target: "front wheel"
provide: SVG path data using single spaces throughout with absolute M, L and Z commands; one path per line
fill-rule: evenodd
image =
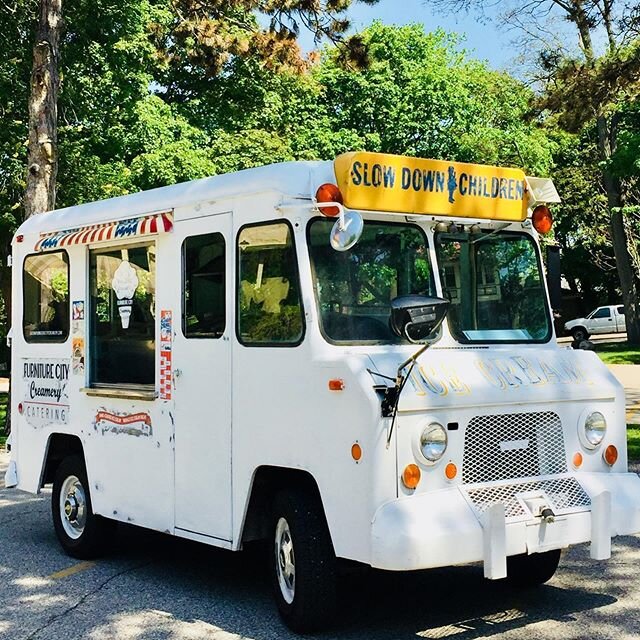
M 524 554 L 507 557 L 507 581 L 515 586 L 522 587 L 533 587 L 541 585 L 545 583 L 552 578 L 556 571 L 558 566 L 561 554 L 560 550 L 546 551 L 548 552 L 529 554 Z
M 89 488 L 84 461 L 81 456 L 75 455 L 63 459 L 55 473 L 52 496 L 52 513 L 55 532 L 61 545 L 66 553 L 74 558 L 85 559 L 94 558 L 104 553 L 114 538 L 116 523 L 93 513 Z
M 285 491 L 278 493 L 274 501 L 271 532 L 273 537 L 272 566 L 272 579 L 277 605 L 281 616 L 288 627 L 295 632 L 302 633 L 317 631 L 331 623 L 337 608 L 337 573 L 336 560 L 327 525 L 319 499 L 309 492 L 301 491 Z
M 579 343 L 583 341 L 588 339 L 589 335 L 588 331 L 583 327 L 575 327 L 571 332 L 575 342 Z

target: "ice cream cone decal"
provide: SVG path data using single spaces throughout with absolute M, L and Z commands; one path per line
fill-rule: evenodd
M 115 271 L 112 281 L 112 287 L 117 297 L 117 303 L 123 329 L 128 329 L 133 301 L 133 297 L 139 282 L 138 277 L 135 270 L 128 261 L 123 261 Z

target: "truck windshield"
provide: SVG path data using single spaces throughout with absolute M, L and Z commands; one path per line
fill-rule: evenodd
M 461 342 L 547 342 L 551 335 L 551 326 L 536 246 L 532 238 L 525 234 L 508 232 L 476 234 L 478 235 L 441 233 L 436 235 L 436 247 L 444 294 L 452 303 L 447 317 L 452 334 Z
M 309 248 L 322 332 L 329 341 L 347 343 L 393 343 L 401 341 L 389 329 L 390 301 L 399 295 L 412 294 L 435 295 L 432 273 L 426 237 L 421 228 L 409 224 L 387 223 L 366 221 L 361 239 L 350 251 L 338 252 L 329 245 L 329 234 L 335 221 L 324 218 L 311 221 L 309 228 Z

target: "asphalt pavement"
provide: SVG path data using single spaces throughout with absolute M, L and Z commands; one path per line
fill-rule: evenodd
M 96 562 L 83 562 L 64 556 L 55 538 L 50 517 L 50 491 L 34 496 L 7 489 L 0 482 L 0 637 L 12 640 L 112 640 L 212 640 L 293 638 L 278 618 L 272 600 L 263 547 L 239 553 L 226 552 L 132 527 L 121 526 L 112 554 Z M 530 591 L 509 590 L 505 585 L 484 581 L 481 567 L 471 566 L 410 573 L 392 573 L 358 570 L 344 577 L 342 584 L 342 610 L 331 631 L 315 637 L 357 640 L 439 638 L 470 640 L 478 638 L 541 639 L 597 639 L 636 640 L 640 635 L 640 537 L 632 536 L 615 539 L 611 561 L 591 562 L 587 547 L 581 545 L 564 553 L 557 575 L 546 585 Z M 0 479 L 8 460 L 7 454 L 0 454 Z

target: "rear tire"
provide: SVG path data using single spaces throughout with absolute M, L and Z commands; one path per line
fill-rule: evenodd
M 514 586 L 527 588 L 542 585 L 552 578 L 558 567 L 561 554 L 561 550 L 554 550 L 543 553 L 525 554 L 507 557 L 507 581 Z
M 575 342 L 578 343 L 588 339 L 590 333 L 583 327 L 577 327 L 573 329 L 572 328 L 571 332 Z
M 275 497 L 270 531 L 272 536 L 271 559 L 271 574 L 278 610 L 285 624 L 294 632 L 303 633 L 318 631 L 330 625 L 334 618 L 337 608 L 337 563 L 320 500 L 310 492 L 297 490 L 279 492 Z
M 81 559 L 91 559 L 104 554 L 109 548 L 115 535 L 116 522 L 104 518 L 93 513 L 89 488 L 84 460 L 79 454 L 63 458 L 55 473 L 51 503 L 54 528 L 59 541 L 65 552 L 70 556 Z

